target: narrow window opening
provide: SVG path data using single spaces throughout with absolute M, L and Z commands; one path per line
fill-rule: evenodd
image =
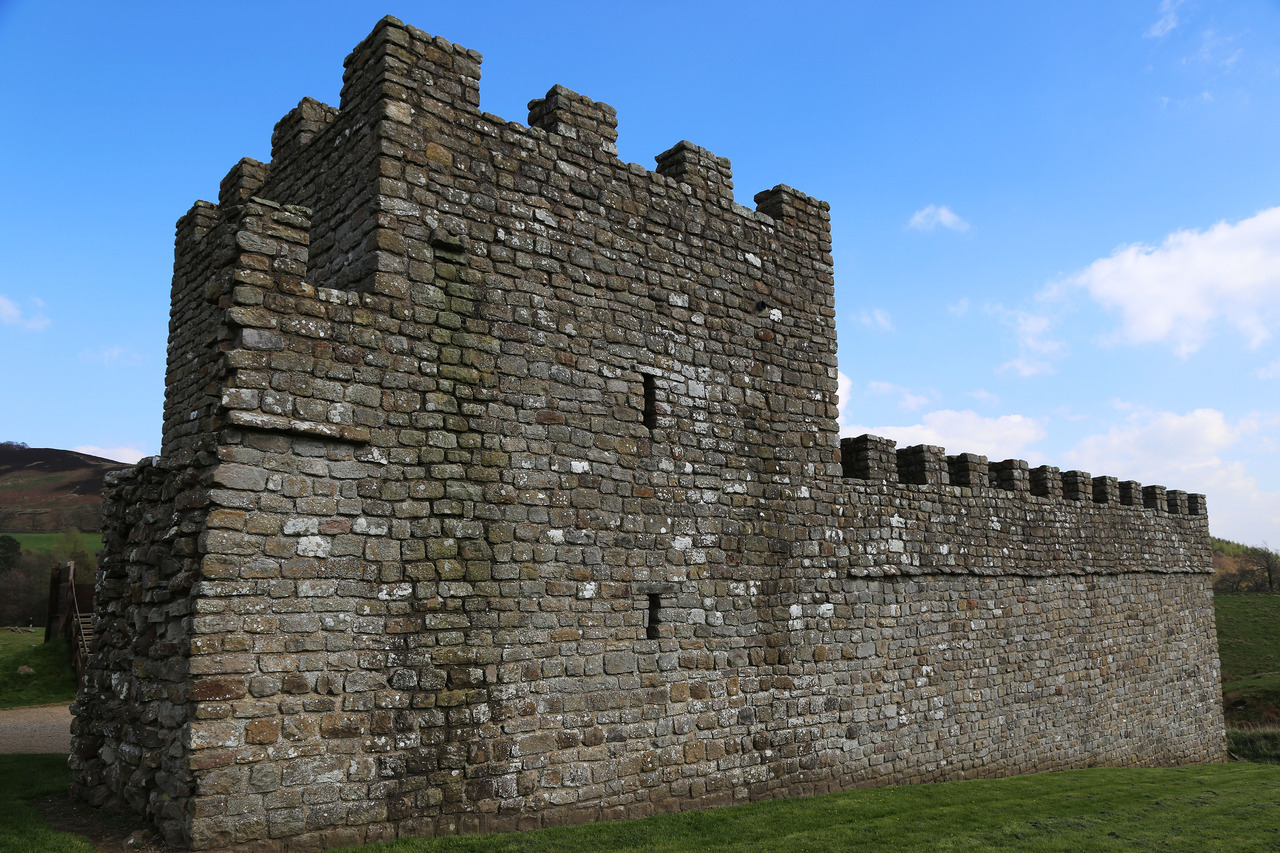
M 656 394 L 656 384 L 655 377 L 650 374 L 642 374 L 644 399 L 643 423 L 646 428 L 652 430 L 657 427 Z
M 660 595 L 656 593 L 648 593 L 648 600 L 647 618 L 646 629 L 646 639 L 655 639 L 659 638 L 659 626 L 661 623 L 660 613 L 661 603 Z

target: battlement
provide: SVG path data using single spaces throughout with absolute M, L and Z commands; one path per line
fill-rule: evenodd
M 989 489 L 1006 492 L 1013 496 L 1046 498 L 1066 501 L 1141 508 L 1174 515 L 1207 515 L 1205 496 L 1154 485 L 1144 487 L 1136 481 L 1118 481 L 1115 477 L 1091 475 L 1082 471 L 1061 472 L 1057 467 L 1045 465 L 1031 468 L 1025 460 L 1011 459 L 991 463 L 985 456 L 969 453 L 949 455 L 940 447 L 921 444 L 898 449 L 894 440 L 866 434 L 841 439 L 841 465 L 844 478 L 874 482 Z
M 558 85 L 530 102 L 527 126 L 480 111 L 481 54 L 386 17 L 346 60 L 339 109 L 305 97 L 273 129 L 271 163 L 240 159 L 218 186 L 217 203 L 197 202 L 176 227 L 162 455 L 115 479 L 108 492 L 97 607 L 98 643 L 75 711 L 74 790 L 90 802 L 120 804 L 149 819 L 169 842 L 201 850 L 308 850 L 416 835 L 524 829 L 848 788 L 1106 764 L 1160 764 L 1221 759 L 1223 751 L 1204 496 L 1056 468 L 837 433 L 835 304 L 828 205 L 784 184 L 757 194 L 755 211 L 734 202 L 731 162 L 685 140 L 657 156 L 654 170 L 618 160 L 616 110 Z
M 614 108 L 557 85 L 529 104 L 528 127 L 479 111 L 480 54 L 387 17 L 347 59 L 340 109 L 306 97 L 278 122 L 272 134 L 272 163 L 242 162 L 225 178 L 218 205 L 240 202 L 253 195 L 287 206 L 307 207 L 315 213 L 313 284 L 339 289 L 368 291 L 399 298 L 410 295 L 403 255 L 426 251 L 419 236 L 405 232 L 445 227 L 463 236 L 464 223 L 436 199 L 466 193 L 455 184 L 512 172 L 511 188 L 546 180 L 559 202 L 573 209 L 606 207 L 617 193 L 611 187 L 647 178 L 644 203 L 656 205 L 664 218 L 698 232 L 699 217 L 676 211 L 686 207 L 716 206 L 760 233 L 743 272 L 749 277 L 765 263 L 766 252 L 779 236 L 794 233 L 815 249 L 819 269 L 830 273 L 829 205 L 783 184 L 757 194 L 755 212 L 734 203 L 730 161 L 684 140 L 655 157 L 656 169 L 644 170 L 617 160 L 617 116 Z M 512 146 L 511 155 L 492 160 L 469 149 L 477 135 Z M 537 146 L 544 141 L 555 147 L 554 170 L 538 164 Z M 328 176 L 366 174 L 364 186 Z M 422 216 L 425 209 L 438 209 L 438 216 Z

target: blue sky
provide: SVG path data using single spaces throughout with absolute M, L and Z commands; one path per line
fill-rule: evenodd
M 844 433 L 873 432 L 899 440 L 1085 470 L 1208 494 L 1212 532 L 1219 536 L 1280 547 L 1280 38 L 1280 4 L 1261 0 L 1001 3 L 427 3 L 88 4 L 0 0 L 0 360 L 11 366 L 0 385 L 0 438 L 130 459 L 158 451 L 174 222 L 196 198 L 215 199 L 220 178 L 239 157 L 269 158 L 271 127 L 304 95 L 336 105 L 344 57 L 385 13 L 483 53 L 482 108 L 524 122 L 527 102 L 558 82 L 618 108 L 621 158 L 652 168 L 654 156 L 685 138 L 733 160 L 738 201 L 782 182 L 832 203 Z

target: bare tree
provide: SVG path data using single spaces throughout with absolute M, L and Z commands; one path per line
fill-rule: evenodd
M 1216 549 L 1213 556 L 1214 578 L 1214 591 L 1222 593 L 1255 593 L 1280 592 L 1280 554 L 1266 546 L 1245 546 L 1235 543 L 1223 542 L 1227 547 Z
M 1265 543 L 1261 546 L 1247 548 L 1239 560 L 1242 571 L 1248 570 L 1256 579 L 1255 584 L 1258 591 L 1276 592 L 1280 583 L 1280 552 L 1270 549 Z

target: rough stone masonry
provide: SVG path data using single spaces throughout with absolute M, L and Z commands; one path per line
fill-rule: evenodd
M 162 452 L 111 482 L 96 602 L 98 645 L 74 711 L 74 793 L 144 815 L 170 842 L 197 849 L 302 850 L 415 835 L 526 829 L 846 789 L 1098 765 L 1163 765 L 1224 759 L 1205 499 L 1160 487 L 865 437 L 839 440 L 836 423 L 836 345 L 828 205 L 784 185 L 756 194 L 754 211 L 734 202 L 729 161 L 684 141 L 659 156 L 653 172 L 617 159 L 615 110 L 558 86 L 531 103 L 527 127 L 479 111 L 480 55 L 387 17 L 347 59 L 340 109 L 306 98 L 275 127 L 270 164 L 242 159 L 223 180 L 216 205 L 199 201 L 177 226 Z

